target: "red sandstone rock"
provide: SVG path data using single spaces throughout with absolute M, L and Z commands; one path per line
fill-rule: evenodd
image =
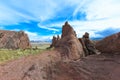
M 120 51 L 120 32 L 115 34 L 114 34 L 105 38 L 104 39 L 97 42 L 96 44 L 96 48 L 100 51 L 104 53 L 119 53 Z
M 78 39 L 82 44 L 84 52 L 85 52 L 85 56 L 92 55 L 93 54 L 97 54 L 98 52 L 96 48 L 95 47 L 94 43 L 90 40 L 89 35 L 89 33 L 85 32 L 85 33 L 82 38 L 78 38 Z
M 31 48 L 30 42 L 28 37 L 27 34 L 22 31 L 17 32 L 13 31 L 0 30 L 0 48 L 14 49 L 20 49 L 18 48 L 22 49 Z
M 67 22 L 63 25 L 62 30 L 62 34 L 61 39 L 57 42 L 56 47 L 56 48 L 60 49 L 61 54 L 62 58 L 64 56 L 65 58 L 65 56 L 70 59 L 74 59 L 74 60 L 78 59 L 83 56 L 84 56 L 84 53 L 82 45 L 79 41 L 76 36 L 76 34 L 72 27 L 67 23 L 69 22 Z
M 60 39 L 59 35 L 56 36 L 58 37 L 53 36 L 52 43 L 49 48 L 55 47 L 56 49 L 56 44 L 58 43 Z
M 52 45 L 51 43 L 50 48 L 55 47 L 56 44 L 58 40 L 57 39 L 54 35 L 52 39 Z
M 80 60 L 76 61 L 72 61 L 67 63 L 59 62 L 56 63 L 54 67 L 51 68 L 51 70 L 55 70 L 54 72 L 56 73 L 52 73 L 54 77 L 53 76 L 53 80 L 119 80 L 120 78 L 120 55 L 105 54 L 101 54 L 99 55 L 92 55 L 85 57 Z

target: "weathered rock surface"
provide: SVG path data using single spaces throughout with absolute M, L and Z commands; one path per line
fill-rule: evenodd
M 0 48 L 14 49 L 17 49 L 21 48 L 22 49 L 31 48 L 30 42 L 28 37 L 27 34 L 22 31 L 17 32 L 13 31 L 1 30 L 0 31 Z
M 58 34 L 57 37 L 53 36 L 52 41 L 52 45 L 51 43 L 50 48 L 55 47 L 57 46 L 55 45 L 59 42 L 60 38 Z
M 84 56 L 84 51 L 82 45 L 79 41 L 76 36 L 76 34 L 72 27 L 67 23 L 69 22 L 65 22 L 65 23 L 62 28 L 62 34 L 61 38 L 56 44 L 56 48 L 59 49 L 60 53 L 61 51 L 61 56 L 64 57 L 66 57 L 73 60 L 79 59 L 80 57 Z
M 89 33 L 85 32 L 85 33 L 82 38 L 78 38 L 78 39 L 82 44 L 84 52 L 85 52 L 85 56 L 92 55 L 93 54 L 97 54 L 98 52 L 96 48 L 95 47 L 94 43 L 90 40 L 89 35 Z
M 105 38 L 104 39 L 97 42 L 96 44 L 96 48 L 100 51 L 104 53 L 119 53 L 120 51 L 120 32 L 115 34 L 114 34 Z
M 56 65 L 52 68 L 57 71 L 55 73 L 54 75 L 56 77 L 52 79 L 55 80 L 119 80 L 120 78 L 120 55 L 108 54 L 103 54 L 105 55 L 99 54 L 101 55 L 92 55 L 85 57 L 80 60 L 76 61 L 72 61 L 68 63 L 67 63 L 60 62 L 56 63 Z

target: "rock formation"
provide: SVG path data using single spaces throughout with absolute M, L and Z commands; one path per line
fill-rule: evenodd
M 57 42 L 59 42 L 60 38 L 58 34 L 57 37 L 53 36 L 52 41 L 52 43 L 49 48 L 56 47 Z
M 96 44 L 96 48 L 103 53 L 119 53 L 120 51 L 120 32 L 115 34 L 114 34 L 105 38 L 104 39 L 97 42 Z
M 62 31 L 61 40 L 58 35 L 57 37 L 53 36 L 52 43 L 50 46 L 50 48 L 54 47 L 60 49 L 61 49 L 61 55 L 64 56 L 70 57 L 73 58 L 74 56 L 74 59 L 78 59 L 78 57 L 80 58 L 81 56 L 85 56 L 93 54 L 97 54 L 97 50 L 96 50 L 95 46 L 89 38 L 89 33 L 86 32 L 81 39 L 80 37 L 79 39 L 79 43 L 77 37 L 76 38 L 76 33 L 73 29 L 68 23 L 69 22 L 65 22 L 65 23 L 62 28 Z
M 94 43 L 89 39 L 89 33 L 85 32 L 85 33 L 82 38 L 79 38 L 79 40 L 82 44 L 84 52 L 85 52 L 85 56 L 93 54 L 97 54 L 98 53 L 96 48 L 95 47 Z
M 56 48 L 60 50 L 62 58 L 63 56 L 69 58 L 70 59 L 74 59 L 74 60 L 78 59 L 83 56 L 84 56 L 84 53 L 82 45 L 79 41 L 76 36 L 76 34 L 72 27 L 67 23 L 69 22 L 65 22 L 65 23 L 62 28 L 62 34 L 61 38 L 56 44 Z
M 76 38 L 76 33 L 67 21 L 66 21 L 62 28 L 62 34 L 61 38 L 63 38 L 70 35 L 74 35 Z
M 28 37 L 27 34 L 22 31 L 17 32 L 13 31 L 0 30 L 0 48 L 14 49 L 20 49 L 18 48 L 22 49 L 31 48 L 30 42 Z

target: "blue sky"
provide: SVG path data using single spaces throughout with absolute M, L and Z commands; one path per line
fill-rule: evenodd
M 85 32 L 89 32 L 91 38 L 101 38 L 112 34 L 120 31 L 120 0 L 0 0 L 0 29 L 9 30 L 13 30 L 17 31 L 24 30 L 28 35 L 31 41 L 32 40 L 47 40 L 51 39 L 53 35 L 60 35 L 62 26 L 66 20 L 67 21 L 72 25 L 72 26 L 76 32 L 78 37 L 81 37 Z

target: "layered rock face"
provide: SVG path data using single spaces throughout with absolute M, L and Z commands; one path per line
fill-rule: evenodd
M 73 60 L 79 59 L 80 57 L 84 56 L 84 53 L 82 45 L 79 41 L 76 36 L 76 34 L 72 27 L 67 23 L 69 22 L 65 22 L 65 23 L 62 28 L 62 35 L 60 40 L 56 43 L 55 48 L 59 49 L 60 52 L 62 57 L 66 57 Z
M 96 48 L 102 52 L 103 53 L 119 53 L 120 51 L 120 32 L 115 34 L 114 34 L 105 38 L 104 39 L 97 42 L 96 44 Z
M 0 30 L 0 48 L 14 49 L 20 49 L 18 48 L 22 49 L 31 48 L 30 42 L 28 37 L 27 34 L 22 31 L 17 32 L 13 31 Z

